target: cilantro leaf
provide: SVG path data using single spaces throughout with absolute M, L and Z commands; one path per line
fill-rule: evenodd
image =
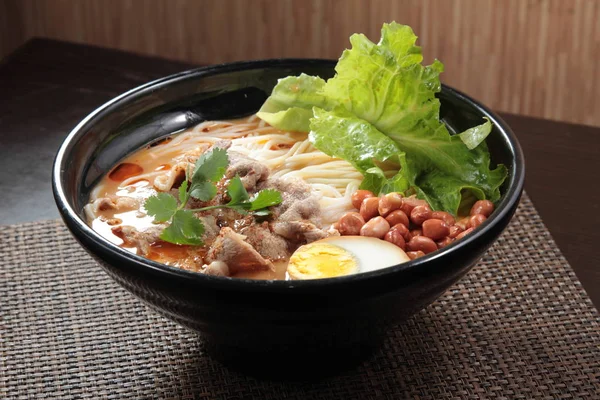
M 227 192 L 231 200 L 227 205 L 240 205 L 247 202 L 249 198 L 249 196 L 239 176 L 237 175 L 231 179 L 227 189 Z
M 230 182 L 227 191 L 231 200 L 226 206 L 243 213 L 247 210 L 254 211 L 264 209 L 270 206 L 279 204 L 282 200 L 281 194 L 277 190 L 271 189 L 266 189 L 256 193 L 251 199 L 240 178 L 237 174 Z M 255 215 L 267 215 L 269 211 L 265 212 L 255 213 Z
M 281 193 L 276 190 L 272 189 L 266 189 L 259 192 L 253 196 L 250 200 L 250 211 L 260 210 L 272 206 L 282 203 Z
M 201 221 L 189 210 L 177 210 L 174 214 L 170 225 L 163 230 L 160 236 L 160 239 L 171 243 L 183 245 L 203 245 L 202 235 L 204 234 L 204 227 Z
M 163 222 L 167 221 L 176 213 L 177 209 L 177 201 L 174 196 L 167 193 L 157 193 L 159 194 L 150 197 L 144 202 L 144 207 L 149 215 L 154 216 L 154 222 Z
M 219 148 L 214 149 L 201 155 L 198 159 L 195 165 L 195 170 L 192 176 L 192 181 L 189 193 L 189 196 L 204 201 L 209 201 L 216 195 L 217 189 L 214 183 L 220 180 L 224 174 L 229 162 L 226 150 Z
M 217 189 L 213 182 L 202 181 L 200 182 L 193 182 L 190 189 L 189 195 L 194 198 L 198 199 L 202 201 L 208 201 L 212 199 L 216 195 Z
M 222 179 L 229 162 L 226 151 L 222 149 L 216 148 L 210 152 L 205 153 L 197 160 L 196 169 L 192 177 L 191 184 L 188 180 L 189 175 L 186 171 L 186 179 L 178 189 L 179 206 L 175 197 L 167 193 L 160 193 L 147 199 L 144 205 L 149 215 L 155 216 L 155 222 L 169 222 L 168 226 L 161 232 L 160 239 L 172 243 L 182 245 L 203 245 L 204 226 L 202 221 L 195 216 L 194 212 L 205 211 L 220 208 L 228 208 L 233 209 L 243 214 L 247 214 L 249 210 L 258 216 L 264 216 L 270 214 L 266 207 L 278 204 L 282 201 L 281 195 L 278 191 L 271 189 L 264 190 L 254 195 L 251 199 L 238 175 L 231 179 L 227 188 L 227 192 L 231 200 L 226 204 L 211 205 L 197 209 L 184 209 L 190 196 L 203 201 L 208 201 L 215 197 L 217 190 L 215 183 Z
M 206 152 L 200 156 L 196 162 L 194 172 L 192 176 L 192 186 L 198 182 L 217 182 L 222 178 L 229 163 L 228 157 L 225 149 L 218 148 L 214 148 L 210 151 Z
M 178 195 L 179 193 L 179 200 L 181 204 L 183 204 L 187 203 L 188 197 L 188 192 L 187 194 L 188 186 L 188 182 L 189 181 L 185 180 L 184 181 L 179 188 Z

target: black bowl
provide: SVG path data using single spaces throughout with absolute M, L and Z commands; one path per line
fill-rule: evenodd
M 452 132 L 457 132 L 478 124 L 487 116 L 495 126 L 487 141 L 494 162 L 508 166 L 509 176 L 502 188 L 503 197 L 492 216 L 471 235 L 443 249 L 411 262 L 372 272 L 344 277 L 310 281 L 257 281 L 207 276 L 163 265 L 130 253 L 114 245 L 95 232 L 86 224 L 82 210 L 94 185 L 122 158 L 151 141 L 187 128 L 204 120 L 239 117 L 255 113 L 270 93 L 278 78 L 305 73 L 327 78 L 333 75 L 334 60 L 280 59 L 227 64 L 196 69 L 167 77 L 136 88 L 103 105 L 87 117 L 72 131 L 59 149 L 53 169 L 53 192 L 61 215 L 73 235 L 114 280 L 161 314 L 203 335 L 205 342 L 215 355 L 228 362 L 246 362 L 255 369 L 269 358 L 280 371 L 282 360 L 301 361 L 318 360 L 315 364 L 326 367 L 342 353 L 344 360 L 376 345 L 390 326 L 401 322 L 433 302 L 474 265 L 507 226 L 518 204 L 524 182 L 524 159 L 516 138 L 509 128 L 497 115 L 467 96 L 444 85 L 440 94 L 442 118 Z

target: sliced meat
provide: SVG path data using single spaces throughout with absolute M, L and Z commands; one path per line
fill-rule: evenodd
M 315 224 L 320 225 L 320 208 L 317 196 L 313 194 L 312 189 L 309 185 L 299 178 L 288 178 L 284 179 L 278 178 L 271 178 L 261 185 L 261 189 L 272 188 L 281 192 L 282 196 L 282 203 L 276 207 L 272 208 L 273 216 L 280 221 L 288 221 L 309 220 Z
M 196 215 L 202 222 L 204 226 L 204 230 L 203 239 L 205 243 L 211 243 L 219 234 L 220 228 L 217 224 L 216 218 L 212 215 L 206 215 L 202 216 Z
M 271 232 L 267 223 L 266 222 L 262 224 L 255 224 L 245 227 L 239 232 L 245 236 L 246 236 L 246 241 L 256 249 L 260 255 L 272 261 L 288 258 L 290 254 L 288 250 L 288 243 L 283 237 Z
M 92 208 L 95 213 L 102 211 L 113 210 L 118 212 L 129 211 L 134 210 L 139 208 L 139 201 L 135 198 L 124 196 L 112 196 L 96 199 L 92 204 Z
M 336 234 L 332 231 L 326 231 L 319 228 L 309 221 L 304 220 L 302 221 L 277 221 L 271 224 L 273 232 L 297 244 L 310 243 Z
M 215 142 L 212 147 L 214 148 L 218 148 L 222 149 L 227 150 L 231 147 L 232 143 L 232 141 L 227 139 L 222 139 Z
M 229 161 L 229 165 L 226 171 L 226 177 L 230 179 L 237 175 L 239 175 L 244 186 L 247 191 L 254 191 L 258 183 L 267 179 L 269 175 L 269 168 L 255 160 L 235 151 L 228 151 Z
M 185 162 L 192 165 L 189 167 L 193 168 L 198 158 L 205 152 L 210 148 L 210 144 L 206 143 L 202 143 L 195 148 L 180 155 L 174 158 L 173 160 L 175 163 L 180 162 Z
M 156 189 L 163 192 L 167 192 L 174 188 L 176 188 L 180 186 L 185 178 L 186 174 L 186 170 L 188 171 L 192 171 L 194 164 L 186 161 L 181 161 L 171 167 L 171 169 L 164 174 L 158 175 L 154 180 L 153 184 Z
M 227 264 L 221 261 L 214 261 L 209 264 L 204 266 L 203 267 L 203 271 L 206 275 L 217 276 L 230 276 L 229 268 Z
M 172 189 L 179 187 L 185 178 L 186 172 L 193 173 L 196 162 L 200 155 L 207 151 L 210 146 L 209 144 L 201 144 L 192 150 L 174 158 L 172 161 L 173 165 L 170 169 L 163 174 L 157 176 L 154 180 L 153 184 L 156 189 L 160 191 L 167 192 Z
M 145 256 L 149 254 L 150 246 L 160 240 L 160 235 L 165 226 L 163 225 L 158 225 L 145 230 L 141 232 L 132 226 L 124 225 L 113 227 L 112 232 L 117 236 L 123 240 L 125 245 L 131 247 L 136 247 L 141 255 Z
M 236 233 L 230 228 L 226 227 L 221 229 L 219 236 L 215 239 L 206 256 L 207 262 L 222 261 L 228 265 L 229 271 L 232 276 L 241 271 L 249 271 L 274 270 L 273 264 L 261 256 L 249 243 L 245 242 L 245 236 Z
M 288 221 L 309 220 L 320 225 L 320 208 L 316 196 L 311 196 L 304 199 L 295 201 L 289 201 L 289 204 L 285 204 L 288 208 L 279 216 L 279 220 L 284 221 Z
M 189 199 L 188 208 L 199 208 L 207 206 L 227 203 L 229 200 L 227 193 L 227 188 L 232 178 L 238 175 L 246 190 L 252 194 L 256 191 L 258 184 L 266 180 L 269 175 L 269 168 L 255 160 L 235 151 L 228 151 L 229 165 L 226 171 L 223 179 L 216 183 L 217 189 L 217 193 L 214 198 L 209 201 L 205 202 L 195 199 Z M 212 146 L 226 149 L 231 145 L 231 141 L 227 140 L 220 140 Z M 226 216 L 220 219 L 231 220 Z M 239 214 L 235 217 L 239 218 Z

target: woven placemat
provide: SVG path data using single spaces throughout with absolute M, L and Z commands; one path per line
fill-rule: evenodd
M 0 227 L 0 398 L 19 399 L 69 399 L 73 398 L 108 399 L 154 398 L 176 399 L 295 399 L 318 398 L 347 399 L 411 398 L 416 399 L 600 399 L 600 318 L 572 270 L 556 246 L 529 199 L 525 196 L 510 227 L 482 261 L 459 283 L 434 304 L 391 332 L 382 349 L 370 359 L 352 371 L 317 382 L 289 383 L 259 380 L 228 369 L 206 355 L 200 338 L 149 310 L 109 279 L 72 238 L 61 222 L 52 221 Z

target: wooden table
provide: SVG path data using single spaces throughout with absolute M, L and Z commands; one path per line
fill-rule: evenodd
M 141 56 L 111 50 L 34 38 L 0 63 L 0 191 L 3 200 L 0 209 L 0 224 L 11 224 L 59 217 L 51 193 L 50 174 L 53 158 L 60 143 L 77 122 L 90 112 L 116 95 L 148 81 L 193 67 L 188 64 Z M 525 187 L 546 224 L 596 306 L 600 306 L 600 256 L 594 246 L 600 242 L 600 159 L 596 154 L 600 144 L 600 128 L 569 124 L 514 115 L 501 114 L 517 135 L 525 152 L 527 171 Z

